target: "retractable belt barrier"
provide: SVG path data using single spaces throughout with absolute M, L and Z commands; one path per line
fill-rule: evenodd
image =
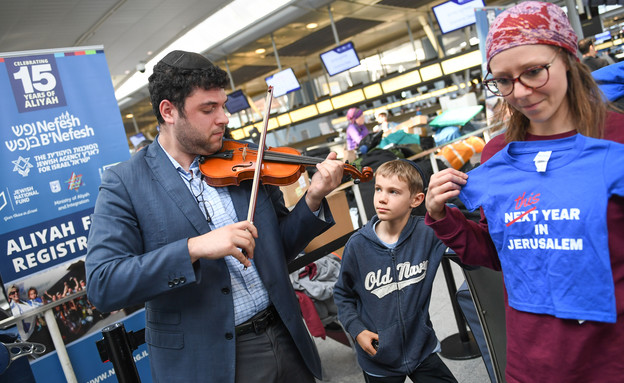
M 344 246 L 348 240 L 357 230 L 354 230 L 306 254 L 302 256 L 295 259 L 288 264 L 288 272 L 291 273 L 313 262 Z
M 103 339 L 95 342 L 101 359 L 103 363 L 112 362 L 119 383 L 140 383 L 140 379 L 132 353 L 142 344 L 145 343 L 145 328 L 136 332 L 131 331 L 127 332 L 123 323 L 119 322 L 108 326 L 102 329 Z

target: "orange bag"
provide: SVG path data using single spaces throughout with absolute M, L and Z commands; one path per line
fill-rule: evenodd
M 439 158 L 448 166 L 458 170 L 466 163 L 468 162 L 473 155 L 482 151 L 485 145 L 485 141 L 481 138 L 476 136 L 472 136 L 463 140 L 447 145 L 442 148 L 437 156 Z

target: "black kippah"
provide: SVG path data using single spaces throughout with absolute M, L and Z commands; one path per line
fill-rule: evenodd
M 426 178 L 425 177 L 423 170 L 413 161 L 405 159 L 399 159 L 402 161 L 409 164 L 410 165 L 416 169 L 420 176 L 423 184 L 423 192 L 426 192 L 428 187 L 428 182 Z
M 162 62 L 170 66 L 182 69 L 209 69 L 214 67 L 214 64 L 212 62 L 202 55 L 197 53 L 177 50 L 171 52 L 161 59 Z

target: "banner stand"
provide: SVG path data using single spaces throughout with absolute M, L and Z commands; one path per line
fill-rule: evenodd
M 52 309 L 45 311 L 44 316 L 54 345 L 63 371 L 67 382 L 70 383 L 78 383 L 72 366 L 55 317 Z
M 124 320 L 127 316 L 123 310 L 108 320 L 110 313 L 102 313 L 86 298 L 87 280 L 84 267 L 89 229 L 102 175 L 107 169 L 131 157 L 103 46 L 99 45 L 0 53 L 0 138 L 2 165 L 0 172 L 0 255 L 0 275 L 4 290 L 17 290 L 17 295 L 7 296 L 13 317 L 6 321 L 16 325 L 22 341 L 44 344 L 48 352 L 28 360 L 36 383 L 52 383 L 102 381 L 114 376 L 114 371 L 101 363 L 91 339 L 95 331 L 112 321 Z M 142 350 L 137 359 L 146 359 L 139 367 L 149 364 L 147 350 Z

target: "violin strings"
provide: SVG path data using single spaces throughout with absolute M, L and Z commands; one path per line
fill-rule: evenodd
M 282 161 L 286 163 L 299 163 L 307 165 L 314 165 L 322 162 L 323 159 L 308 156 L 296 155 L 285 153 L 278 152 L 267 150 L 264 155 L 264 158 L 267 160 Z M 255 152 L 250 150 L 248 153 Z

